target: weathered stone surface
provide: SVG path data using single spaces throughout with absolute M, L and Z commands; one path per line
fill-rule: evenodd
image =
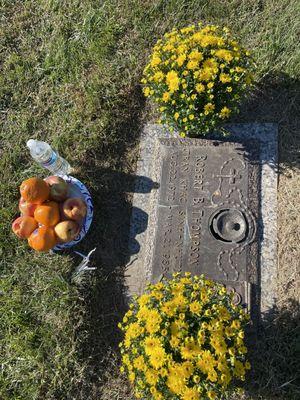
M 131 253 L 136 253 L 127 267 L 127 282 L 130 294 L 143 292 L 145 282 L 158 280 L 178 270 L 201 273 L 225 283 L 235 291 L 237 300 L 251 307 L 256 314 L 259 295 L 259 281 L 261 280 L 261 298 L 262 308 L 266 309 L 273 304 L 274 288 L 273 279 L 265 276 L 269 270 L 274 274 L 274 264 L 268 257 L 268 249 L 262 245 L 270 240 L 270 230 L 266 229 L 266 209 L 270 207 L 268 194 L 264 191 L 264 187 L 277 172 L 273 168 L 276 164 L 276 147 L 270 148 L 270 140 L 265 144 L 255 132 L 261 132 L 262 126 L 244 125 L 230 127 L 234 135 L 228 142 L 197 139 L 185 139 L 171 138 L 168 132 L 157 126 L 147 126 L 141 142 L 141 159 L 138 166 L 137 175 L 146 177 L 159 184 L 160 188 L 149 193 L 135 193 L 134 198 L 134 209 L 141 209 L 148 214 L 148 226 L 142 233 L 139 227 L 138 215 L 133 211 L 131 230 L 131 243 L 139 242 L 139 252 L 130 247 Z M 273 125 L 269 124 L 263 128 L 269 132 L 277 132 Z M 273 162 L 273 166 L 266 170 L 263 165 Z M 272 230 L 273 243 L 276 242 L 276 231 Z M 276 202 L 273 194 L 271 205 L 273 209 Z M 260 175 L 262 171 L 262 191 L 260 191 Z M 265 281 L 268 287 L 262 287 Z M 277 254 L 273 251 L 274 260 Z M 263 268 L 260 274 L 259 265 Z

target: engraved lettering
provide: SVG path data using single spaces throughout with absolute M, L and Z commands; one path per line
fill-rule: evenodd
M 193 198 L 193 205 L 197 205 L 203 203 L 204 203 L 204 198 L 202 197 L 198 198 Z

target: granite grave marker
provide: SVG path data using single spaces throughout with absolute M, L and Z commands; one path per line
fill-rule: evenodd
M 142 293 L 146 281 L 156 282 L 164 277 L 169 277 L 176 271 L 187 271 L 197 274 L 202 274 L 225 284 L 227 288 L 235 293 L 235 302 L 243 305 L 250 309 L 252 316 L 256 316 L 259 310 L 261 287 L 261 264 L 266 251 L 261 245 L 265 238 L 263 233 L 265 208 L 265 195 L 261 190 L 262 176 L 262 157 L 265 157 L 266 145 L 254 135 L 250 134 L 242 140 L 234 140 L 236 136 L 225 140 L 183 139 L 171 137 L 161 130 L 151 141 L 146 140 L 151 149 L 143 150 L 138 169 L 139 175 L 144 175 L 159 184 L 159 188 L 151 192 L 147 198 L 134 196 L 134 205 L 144 209 L 149 217 L 147 229 L 139 234 L 140 252 L 132 257 L 127 270 L 127 281 L 130 293 Z M 134 223 L 131 230 L 131 237 L 135 236 Z

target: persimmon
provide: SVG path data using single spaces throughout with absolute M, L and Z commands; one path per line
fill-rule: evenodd
M 36 177 L 32 177 L 22 182 L 20 189 L 21 197 L 26 201 L 30 203 L 38 204 L 42 204 L 44 202 L 49 199 L 50 194 L 50 190 L 49 186 L 43 179 Z
M 48 251 L 54 247 L 57 243 L 57 237 L 56 237 L 54 229 L 52 227 L 40 226 L 40 227 L 33 231 L 31 235 L 29 236 L 28 241 L 29 246 L 35 250 L 40 252 L 44 251 Z
M 42 204 L 37 207 L 34 212 L 34 217 L 36 221 L 43 225 L 48 226 L 55 226 L 60 220 L 60 216 L 59 207 L 58 203 L 57 203 L 53 201 L 49 201 Z

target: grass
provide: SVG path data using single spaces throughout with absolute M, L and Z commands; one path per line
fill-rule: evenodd
M 299 223 L 299 115 L 299 75 L 300 55 L 297 37 L 299 30 L 299 0 L 262 1 L 180 0 L 108 0 L 101 2 L 89 0 L 30 0 L 24 1 L 0 0 L 0 119 L 1 123 L 0 142 L 0 193 L 0 252 L 1 256 L 0 285 L 0 399 L 129 399 L 130 390 L 118 372 L 118 333 L 116 325 L 122 313 L 123 268 L 127 260 L 126 251 L 130 209 L 130 194 L 132 188 L 138 136 L 142 124 L 155 118 L 155 114 L 142 97 L 139 81 L 146 58 L 157 38 L 174 26 L 183 26 L 200 20 L 229 26 L 253 52 L 257 62 L 257 88 L 242 106 L 240 121 L 269 121 L 279 123 L 280 132 L 279 239 L 280 264 L 278 285 L 279 303 L 276 321 L 259 334 L 256 351 L 251 356 L 255 367 L 247 390 L 249 399 L 299 399 L 299 383 L 296 378 L 299 367 L 299 340 L 297 290 L 297 260 L 299 256 L 299 245 L 296 240 Z M 96 209 L 94 222 L 88 238 L 80 247 L 83 252 L 97 246 L 94 262 L 96 272 L 79 283 L 72 282 L 70 275 L 80 260 L 71 253 L 60 255 L 35 255 L 11 234 L 10 225 L 17 212 L 18 186 L 24 178 L 35 175 L 43 176 L 44 172 L 32 163 L 25 148 L 25 141 L 32 137 L 48 140 L 76 169 L 76 174 L 91 189 Z

